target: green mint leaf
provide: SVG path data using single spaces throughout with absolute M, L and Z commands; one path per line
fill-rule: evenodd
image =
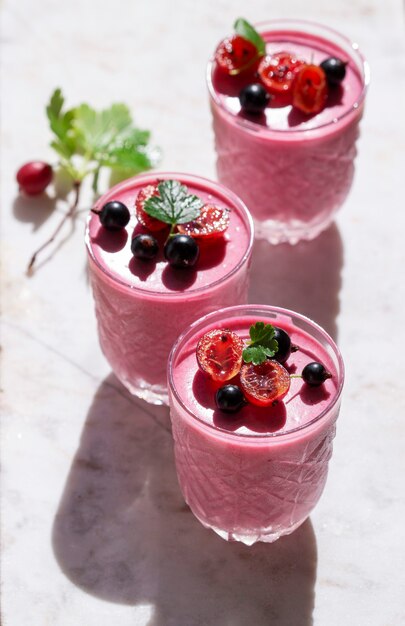
M 257 343 L 265 345 L 273 339 L 275 332 L 274 327 L 270 324 L 266 324 L 263 322 L 256 322 L 256 324 L 252 325 L 249 330 L 249 334 L 251 339 L 251 343 Z
M 255 365 L 259 365 L 263 363 L 267 358 L 272 356 L 275 354 L 270 350 L 262 346 L 249 346 L 244 349 L 242 354 L 244 362 L 248 363 L 252 363 Z
M 154 196 L 148 199 L 144 205 L 144 210 L 151 216 L 173 226 L 191 221 L 197 218 L 200 214 L 203 203 L 196 195 L 189 194 L 187 188 L 178 181 L 174 180 L 168 180 L 161 182 L 158 186 L 159 196 Z
M 64 103 L 64 96 L 59 88 L 54 91 L 46 108 L 47 115 L 52 132 L 56 135 L 56 140 L 52 141 L 51 145 L 63 159 L 70 159 L 76 151 L 76 142 L 74 136 L 73 126 L 74 110 L 62 111 Z
M 97 111 L 87 104 L 82 104 L 76 110 L 73 124 L 75 129 L 78 143 L 82 153 L 89 155 L 97 160 L 98 156 L 109 152 L 109 150 L 123 144 L 132 128 L 132 120 L 130 112 L 127 106 L 123 104 L 114 104 L 108 109 Z
M 235 22 L 234 29 L 237 34 L 251 42 L 256 48 L 260 56 L 264 55 L 266 51 L 265 42 L 261 36 L 249 22 L 243 18 L 238 18 Z
M 90 174 L 94 175 L 93 188 L 97 194 L 97 185 L 100 167 L 110 167 L 115 172 L 120 172 L 121 178 L 130 176 L 149 169 L 157 165 L 160 155 L 160 150 L 149 147 L 150 133 L 135 126 L 129 109 L 125 104 L 117 103 L 101 111 L 97 111 L 85 103 L 73 109 L 64 110 L 65 101 L 61 90 L 59 88 L 54 91 L 46 108 L 47 117 L 54 137 L 50 145 L 60 157 L 60 164 L 67 169 L 73 178 L 80 181 Z
M 99 163 L 99 165 L 126 171 L 129 175 L 150 169 L 155 163 L 151 155 L 151 151 L 147 148 L 150 137 L 149 131 L 141 130 L 135 127 L 128 107 L 123 104 L 113 104 L 110 108 L 97 112 L 87 104 L 83 104 L 76 109 L 73 124 L 76 134 L 78 152 Z
M 47 115 L 50 122 L 51 122 L 53 118 L 58 118 L 62 109 L 64 102 L 64 98 L 60 88 L 54 89 L 54 91 L 46 108 Z
M 278 349 L 278 341 L 274 338 L 275 332 L 274 327 L 270 324 L 266 324 L 263 322 L 257 322 L 249 328 L 250 341 L 247 346 L 243 351 L 243 360 L 248 363 L 252 362 L 254 365 L 258 365 L 264 362 L 266 358 L 270 358 L 274 356 Z

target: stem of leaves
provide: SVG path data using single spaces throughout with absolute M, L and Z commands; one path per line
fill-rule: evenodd
M 68 210 L 65 214 L 61 220 L 53 233 L 49 239 L 34 252 L 28 264 L 26 274 L 31 277 L 34 273 L 36 260 L 38 255 L 50 245 L 55 239 L 68 219 L 74 218 L 79 204 L 82 180 L 75 180 L 73 184 L 73 190 L 74 194 L 73 201 Z
M 98 186 L 100 170 L 102 168 L 98 167 L 94 170 L 93 176 L 92 187 L 93 193 L 94 191 L 95 196 L 98 196 Z

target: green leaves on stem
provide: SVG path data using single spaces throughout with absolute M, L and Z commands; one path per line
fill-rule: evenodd
M 244 362 L 256 365 L 262 364 L 266 359 L 274 356 L 278 349 L 278 343 L 274 336 L 275 332 L 274 327 L 270 324 L 266 324 L 263 322 L 257 322 L 249 328 L 250 341 L 247 346 L 243 351 L 242 355 Z
M 121 103 L 113 104 L 109 108 L 97 111 L 87 104 L 83 104 L 68 110 L 64 110 L 65 99 L 60 89 L 56 89 L 52 95 L 46 110 L 51 129 L 55 136 L 50 145 L 58 153 L 62 167 L 66 169 L 75 181 L 81 182 L 88 174 L 93 174 L 93 190 L 97 192 L 99 171 L 103 167 L 119 170 L 130 176 L 149 169 L 155 165 L 152 151 L 149 146 L 150 132 L 138 129 L 134 124 L 128 107 Z

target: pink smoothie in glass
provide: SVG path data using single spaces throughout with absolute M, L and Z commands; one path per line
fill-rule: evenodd
M 211 61 L 208 68 L 208 81 L 216 145 L 218 178 L 245 201 L 255 220 L 256 235 L 274 243 L 285 242 L 295 243 L 301 239 L 312 239 L 329 225 L 335 212 L 343 203 L 352 184 L 356 146 L 369 76 L 369 69 L 356 45 L 331 29 L 310 22 L 283 20 L 261 24 L 256 27 L 266 42 L 267 55 L 285 51 L 302 58 L 306 63 L 318 64 L 327 58 L 333 56 L 347 62 L 346 75 L 340 86 L 330 89 L 326 107 L 316 115 L 306 115 L 291 106 L 280 106 L 273 101 L 260 116 L 242 114 L 238 96 L 240 89 L 247 84 L 258 81 L 258 77 L 248 73 L 228 77 Z
M 101 347 L 115 374 L 131 392 L 153 403 L 167 402 L 166 368 L 168 355 L 176 338 L 191 322 L 204 314 L 222 307 L 247 301 L 248 278 L 253 234 L 252 220 L 243 203 L 231 192 L 221 185 L 199 177 L 184 174 L 159 172 L 135 177 L 114 187 L 99 199 L 95 208 L 99 209 L 108 201 L 117 200 L 126 204 L 132 214 L 127 228 L 117 232 L 108 231 L 101 224 L 98 216 L 90 213 L 86 231 L 86 243 Z M 131 252 L 131 240 L 134 233 L 147 232 L 137 221 L 134 210 L 135 200 L 140 190 L 151 184 L 167 179 L 178 180 L 205 202 L 230 209 L 230 222 L 225 234 L 211 242 L 200 243 L 200 257 L 194 269 L 173 269 L 160 253 L 156 260 L 147 261 L 135 259 Z M 168 232 L 151 234 L 158 236 L 161 251 Z
M 297 528 L 308 516 L 320 497 L 326 480 L 344 376 L 342 359 L 336 346 L 326 332 L 307 318 L 289 311 L 268 306 L 246 305 L 222 310 L 208 316 L 192 325 L 175 344 L 169 360 L 169 388 L 172 424 L 178 477 L 184 497 L 197 518 L 224 538 L 251 544 L 257 541 L 271 542 Z M 283 400 L 268 408 L 246 404 L 238 413 L 228 414 L 216 408 L 215 391 L 221 384 L 214 383 L 199 370 L 196 359 L 196 347 L 201 335 L 215 328 L 232 330 L 243 339 L 248 339 L 250 325 L 262 320 L 285 330 L 299 350 L 291 354 L 285 366 L 291 374 L 300 374 L 305 365 L 314 361 L 321 362 L 333 376 L 319 387 L 308 387 L 301 378 L 292 378 L 289 392 Z

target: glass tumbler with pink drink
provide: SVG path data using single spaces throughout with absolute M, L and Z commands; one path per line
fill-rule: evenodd
M 190 323 L 202 315 L 222 307 L 247 301 L 248 276 L 253 238 L 253 225 L 251 217 L 242 201 L 234 194 L 221 185 L 200 177 L 181 173 L 163 173 L 159 172 L 135 177 L 115 186 L 99 199 L 89 216 L 85 236 L 88 254 L 88 263 L 101 347 L 116 376 L 132 393 L 152 403 L 167 402 L 167 386 L 166 369 L 169 352 L 176 338 Z
M 357 45 L 328 27 L 306 21 L 278 20 L 257 24 L 257 30 L 240 18 L 235 24 L 235 32 L 220 42 L 208 66 L 207 77 L 215 138 L 218 179 L 243 199 L 254 217 L 257 236 L 274 243 L 285 242 L 295 243 L 302 239 L 313 239 L 332 222 L 335 213 L 344 202 L 352 185 L 356 146 L 369 78 L 369 68 Z
M 249 545 L 258 541 L 271 542 L 293 531 L 305 521 L 317 503 L 324 489 L 340 405 L 344 378 L 344 366 L 339 350 L 328 334 L 315 323 L 301 315 L 284 309 L 261 305 L 243 305 L 228 308 L 209 314 L 195 322 L 182 334 L 173 347 L 168 364 L 169 396 L 177 473 L 183 496 L 198 520 L 227 540 L 237 540 Z

